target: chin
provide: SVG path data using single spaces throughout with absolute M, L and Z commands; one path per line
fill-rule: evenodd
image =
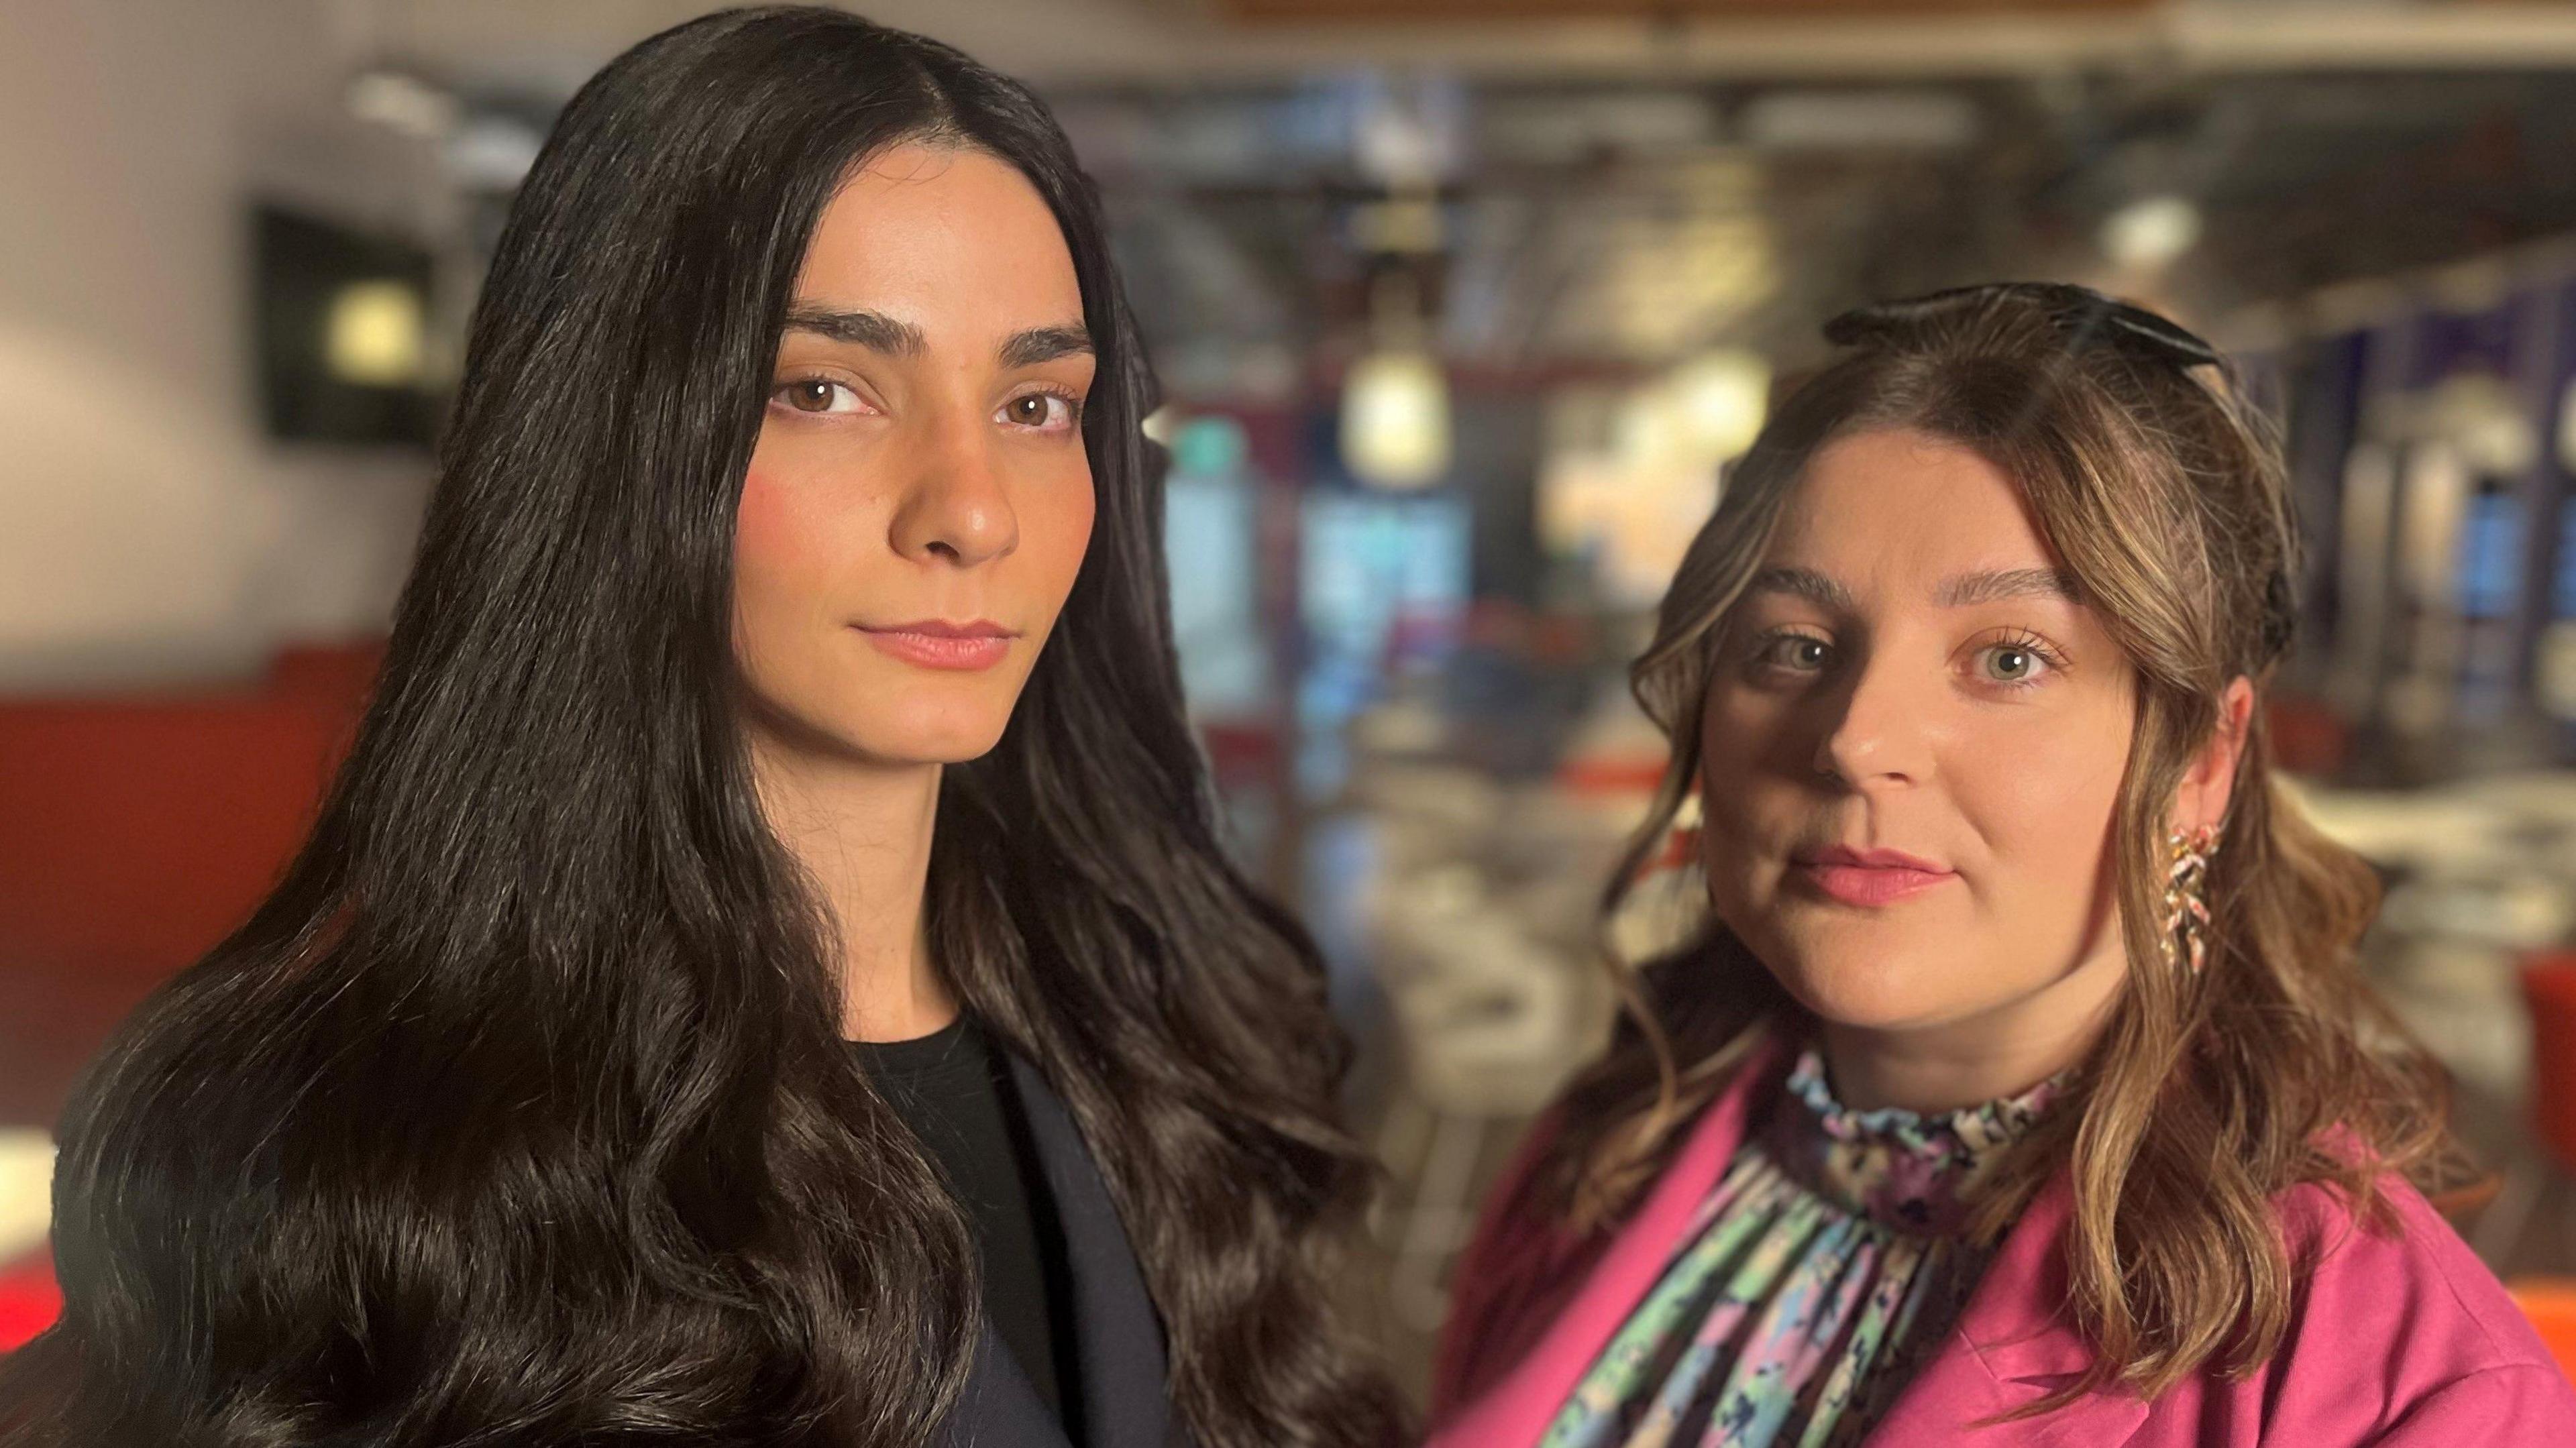
M 985 756 L 999 743 L 1016 705 L 1021 680 L 990 675 L 944 675 L 928 671 L 909 671 L 892 679 L 867 679 L 864 686 L 843 691 L 826 703 L 827 730 L 848 753 L 890 764 L 956 764 Z
M 1814 931 L 1794 928 L 1787 932 L 1769 931 L 1743 936 L 1785 991 L 1822 1020 L 1857 1029 L 1899 1029 L 1936 1023 L 1973 1006 L 1962 998 L 1962 987 L 1973 983 L 1978 964 L 1916 930 L 1873 928 Z
M 777 734 L 778 741 L 791 752 L 889 766 L 959 764 L 984 756 L 998 744 L 1010 718 L 1005 710 L 914 708 L 897 711 L 810 709 L 788 716 L 793 722 Z
M 1927 998 L 1928 970 L 1878 965 L 1840 969 L 1802 964 L 1772 971 L 1785 989 L 1819 1019 L 1841 1026 L 1862 1029 L 1888 1030 L 1927 1024 L 1944 1016 L 1951 1002 Z
M 934 725 L 852 730 L 849 736 L 855 753 L 890 764 L 961 764 L 985 756 L 997 746 L 1007 721 L 959 721 Z

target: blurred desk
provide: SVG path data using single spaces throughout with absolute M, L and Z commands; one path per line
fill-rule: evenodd
M 2292 792 L 2323 831 L 2377 865 L 2389 887 L 2380 917 L 2364 943 L 2363 967 L 2408 1027 L 2470 1088 L 2498 1101 L 2520 1103 L 2528 1087 L 2529 1021 L 2517 988 L 2516 963 L 2529 951 L 2565 943 L 2576 930 L 2576 772 L 2551 771 L 2493 776 L 2420 791 L 2352 791 L 2293 786 Z

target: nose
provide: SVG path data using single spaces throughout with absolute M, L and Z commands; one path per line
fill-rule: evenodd
M 1828 694 L 1826 708 L 1840 704 L 1819 732 L 1813 759 L 1814 771 L 1854 789 L 1922 784 L 1931 777 L 1933 753 L 1927 732 L 1935 702 L 1895 660 L 1882 656 L 1853 668 L 1838 699 Z
M 891 522 L 891 545 L 900 556 L 921 563 L 941 562 L 969 568 L 1009 554 L 1018 545 L 1017 520 L 988 436 L 979 419 L 950 419 L 929 430 L 914 443 L 914 466 Z

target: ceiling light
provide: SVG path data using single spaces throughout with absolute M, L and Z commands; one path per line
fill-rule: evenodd
M 445 135 L 455 126 L 460 109 L 454 96 L 418 77 L 394 70 L 370 70 L 352 78 L 344 99 L 351 114 L 364 121 L 383 125 L 418 139 L 435 139 Z
M 1402 490 L 1425 488 L 1439 481 L 1449 469 L 1452 444 L 1448 388 L 1436 360 L 1419 351 L 1381 351 L 1364 356 L 1353 364 L 1345 381 L 1340 422 L 1342 460 L 1352 475 L 1367 484 Z
M 2198 206 L 2182 196 L 2167 194 L 2141 198 L 2114 211 L 2101 225 L 2099 240 L 2102 251 L 2116 266 L 2150 272 L 2171 263 L 2197 244 L 2203 231 L 2203 216 Z
M 347 283 L 332 296 L 325 318 L 324 356 L 329 373 L 341 381 L 369 387 L 401 387 L 417 385 L 423 376 L 426 348 L 424 309 L 419 291 L 403 282 L 381 280 Z
M 1684 445 L 1695 458 L 1719 463 L 1743 455 L 1758 435 L 1767 413 L 1771 378 L 1768 362 L 1758 354 L 1738 349 L 1717 349 L 1700 354 L 1678 367 L 1668 381 Z

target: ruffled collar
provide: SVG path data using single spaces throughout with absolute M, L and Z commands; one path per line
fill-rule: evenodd
M 2062 1082 L 2055 1077 L 2012 1097 L 1929 1116 L 1893 1107 L 1859 1112 L 1840 1104 L 1832 1094 L 1820 1051 L 1811 1045 L 1800 1052 L 1773 1109 L 1762 1140 L 1783 1169 L 1830 1202 L 1893 1229 L 1919 1235 L 1948 1236 L 1960 1233 L 1979 1187 L 2008 1148 L 2042 1116 Z

